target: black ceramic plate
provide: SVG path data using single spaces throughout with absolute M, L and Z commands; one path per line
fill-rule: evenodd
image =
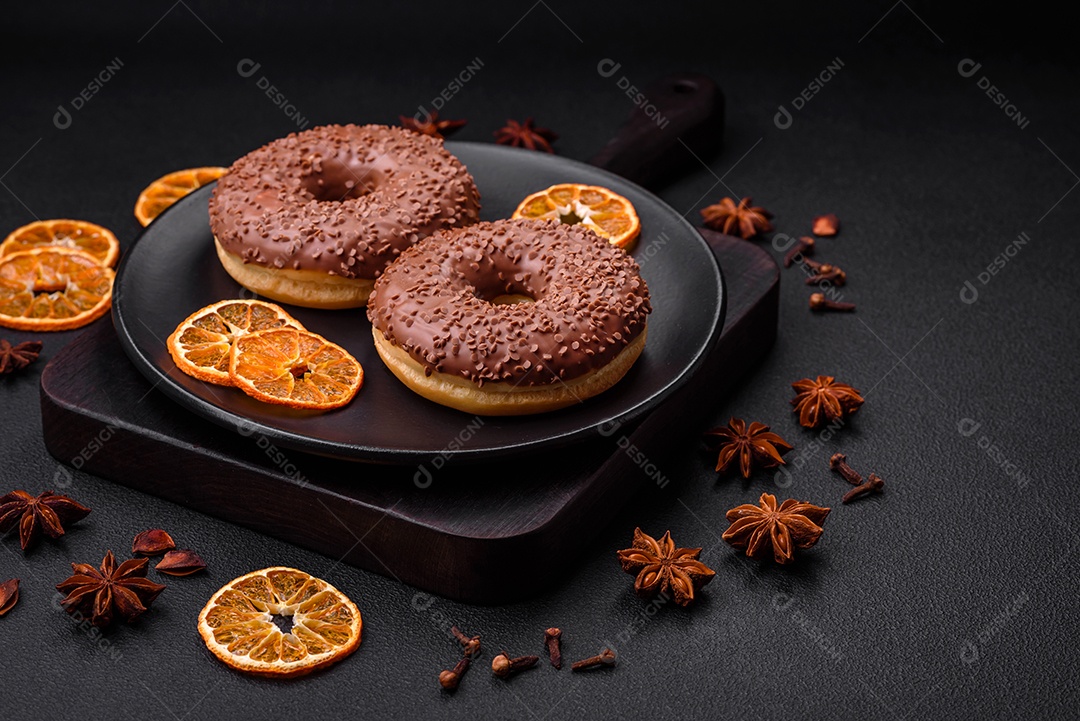
M 346 459 L 398 463 L 417 463 L 437 456 L 482 459 L 566 444 L 595 434 L 598 427 L 636 417 L 662 401 L 696 369 L 721 331 L 724 312 L 723 280 L 713 255 L 699 234 L 680 215 L 649 192 L 613 174 L 585 164 L 537 152 L 476 143 L 449 143 L 447 147 L 468 166 L 481 192 L 483 219 L 507 218 L 524 196 L 558 182 L 580 182 L 606 186 L 630 199 L 642 221 L 642 233 L 633 251 L 651 293 L 653 306 L 646 349 L 629 373 L 614 388 L 575 407 L 533 416 L 477 418 L 430 402 L 411 392 L 386 369 L 375 351 L 365 310 L 326 311 L 287 306 L 289 311 L 308 328 L 347 348 L 361 363 L 365 372 L 364 386 L 349 406 L 322 414 L 301 416 L 283 407 L 260 403 L 237 390 L 204 383 L 179 372 L 166 350 L 165 339 L 184 318 L 199 308 L 225 298 L 253 297 L 223 270 L 215 254 L 206 208 L 211 187 L 202 188 L 174 205 L 148 227 L 122 259 L 114 286 L 113 317 L 119 338 L 129 357 L 154 386 L 184 407 L 232 431 L 262 437 L 279 446 Z

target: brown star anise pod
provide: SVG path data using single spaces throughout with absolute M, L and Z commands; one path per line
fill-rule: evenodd
M 749 239 L 761 233 L 770 231 L 774 228 L 769 221 L 772 217 L 771 213 L 761 207 L 751 206 L 752 200 L 748 197 L 743 198 L 737 205 L 733 199 L 725 197 L 719 203 L 708 206 L 701 210 L 705 225 L 726 234 L 735 235 L 745 239 Z
M 158 556 L 176 548 L 175 540 L 166 531 L 159 529 L 152 529 L 138 533 L 135 537 L 132 546 L 132 555 Z
M 792 446 L 762 423 L 754 422 L 748 426 L 742 419 L 731 418 L 727 427 L 718 427 L 704 433 L 708 441 L 715 439 L 722 444 L 719 449 L 716 471 L 726 471 L 735 459 L 739 458 L 739 467 L 743 478 L 750 478 L 753 460 L 758 461 L 763 469 L 785 464 L 782 454 L 792 450 Z
M 716 573 L 697 559 L 702 548 L 676 548 L 669 531 L 658 541 L 636 527 L 631 548 L 617 551 L 624 572 L 637 574 L 634 586 L 636 592 L 643 597 L 649 597 L 661 593 L 673 592 L 676 603 L 683 606 L 689 605 L 694 599 L 696 591 L 711 581 Z
M 65 496 L 46 491 L 35 498 L 24 490 L 15 490 L 0 498 L 0 532 L 6 533 L 18 523 L 21 547 L 24 551 L 36 541 L 42 529 L 52 539 L 58 538 L 65 533 L 64 525 L 79 521 L 91 512 L 90 509 Z
M 72 563 L 74 575 L 56 586 L 57 590 L 68 595 L 61 602 L 61 606 L 70 614 L 79 613 L 89 618 L 94 626 L 103 628 L 111 624 L 116 612 L 125 622 L 130 623 L 144 613 L 166 586 L 153 582 L 146 578 L 148 563 L 146 558 L 128 560 L 117 566 L 112 551 L 107 551 L 99 570 L 87 564 Z
M 0 375 L 17 372 L 27 367 L 37 359 L 43 347 L 42 341 L 26 341 L 13 346 L 6 339 L 0 339 Z
M 444 138 L 454 133 L 466 124 L 466 120 L 446 120 L 440 119 L 437 111 L 433 111 L 422 120 L 418 120 L 414 117 L 399 116 L 401 126 L 419 133 L 439 138 Z
M 858 391 L 850 385 L 835 382 L 833 377 L 819 375 L 816 380 L 804 379 L 791 383 L 797 395 L 791 402 L 802 426 L 809 428 L 815 428 L 829 421 L 840 419 L 857 411 L 864 401 Z
M 507 119 L 507 125 L 494 133 L 497 144 L 508 145 L 514 147 L 521 147 L 533 150 L 539 150 L 549 153 L 554 153 L 551 143 L 558 139 L 558 135 L 549 129 L 536 127 L 533 118 L 529 117 L 523 124 L 511 119 Z
M 180 550 L 172 550 L 166 553 L 163 558 L 155 567 L 158 572 L 174 576 L 184 576 L 191 575 L 204 569 L 208 566 L 199 555 L 191 550 L 182 549 Z
M 0 584 L 0 616 L 6 615 L 15 605 L 19 599 L 19 579 L 11 579 Z
M 777 508 L 776 497 L 764 492 L 759 499 L 759 506 L 744 504 L 728 511 L 726 516 L 731 524 L 721 537 L 736 549 L 745 549 L 747 557 L 757 558 L 766 555 L 771 549 L 775 561 L 780 564 L 792 562 L 796 548 L 805 549 L 814 545 L 823 533 L 822 524 L 831 510 L 791 499 L 786 500 Z

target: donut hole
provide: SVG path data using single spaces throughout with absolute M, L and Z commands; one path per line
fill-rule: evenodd
M 474 286 L 473 291 L 477 298 L 492 305 L 515 305 L 525 303 L 535 303 L 537 298 L 533 291 L 523 284 L 515 283 L 486 286 L 480 285 Z
M 509 283 L 505 284 L 478 284 L 473 286 L 473 292 L 477 298 L 492 305 L 515 305 L 525 303 L 535 303 L 537 298 L 533 291 L 522 283 Z
M 504 294 L 496 296 L 488 301 L 493 305 L 513 305 L 525 303 L 535 303 L 536 299 L 530 296 L 518 293 Z
M 494 306 L 501 306 L 536 303 L 547 294 L 548 280 L 545 273 L 536 267 L 534 262 L 518 258 L 509 258 L 499 251 L 495 251 L 487 256 L 482 265 L 467 266 L 460 269 L 462 279 L 475 297 L 482 301 Z
M 301 189 L 318 202 L 341 202 L 362 197 L 374 191 L 378 181 L 378 172 L 374 169 L 344 162 L 336 157 L 326 157 L 314 155 L 305 160 L 300 179 Z

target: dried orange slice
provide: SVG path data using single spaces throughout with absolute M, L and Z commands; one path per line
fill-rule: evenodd
M 228 169 L 223 167 L 200 167 L 172 172 L 154 181 L 141 192 L 134 210 L 137 220 L 145 227 L 166 209 L 191 192 L 218 179 L 226 173 Z
M 354 652 L 361 642 L 362 620 L 359 610 L 349 598 L 328 583 L 299 570 L 285 567 L 272 567 L 250 573 L 233 580 L 216 592 L 200 613 L 198 625 L 200 635 L 211 652 L 230 667 L 251 674 L 281 678 L 302 675 L 341 660 Z M 291 630 L 284 633 L 275 621 L 275 616 L 285 623 L 291 620 Z
M 58 247 L 46 247 L 23 251 L 0 257 L 0 326 L 26 331 L 56 331 L 74 329 L 87 324 L 108 312 L 111 305 L 114 272 L 89 254 L 74 249 Z
M 555 185 L 526 197 L 515 210 L 512 218 L 555 219 L 568 224 L 581 224 L 608 239 L 610 243 L 621 248 L 628 248 L 640 233 L 640 221 L 632 204 L 625 198 L 604 187 L 569 183 Z
M 234 385 L 258 400 L 303 409 L 326 410 L 343 406 L 351 401 L 363 384 L 363 368 L 348 352 L 318 335 L 304 330 L 289 328 L 281 328 L 251 333 L 238 338 L 233 345 L 229 371 Z
M 116 236 L 108 229 L 88 221 L 65 219 L 39 220 L 23 226 L 10 233 L 0 246 L 0 256 L 43 247 L 60 247 L 81 250 L 89 254 L 106 266 L 114 265 L 119 255 L 120 247 Z
M 303 326 L 278 305 L 257 300 L 225 300 L 205 307 L 187 317 L 167 339 L 167 347 L 178 368 L 186 374 L 207 382 L 228 386 L 234 385 L 228 371 L 233 342 L 239 337 L 250 332 L 283 327 L 291 327 L 303 330 Z

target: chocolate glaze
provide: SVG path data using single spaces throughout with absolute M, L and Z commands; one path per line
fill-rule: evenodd
M 444 148 L 441 140 L 398 128 L 383 126 L 330 125 L 318 127 L 271 142 L 236 161 L 214 189 L 209 204 L 211 230 L 224 249 L 250 263 L 268 267 L 323 271 L 351 278 L 375 278 L 403 250 L 439 229 L 475 224 L 479 216 L 479 194 L 467 168 Z
M 651 311 L 648 289 L 633 258 L 583 226 L 533 220 L 504 220 L 439 232 L 409 249 L 378 279 L 368 305 L 368 317 L 385 338 L 420 362 L 428 375 L 435 371 L 459 376 L 480 384 L 496 381 L 535 386 L 576 378 L 607 364 L 645 329 L 647 316 Z M 496 306 L 489 301 L 503 294 L 527 295 L 536 302 Z

